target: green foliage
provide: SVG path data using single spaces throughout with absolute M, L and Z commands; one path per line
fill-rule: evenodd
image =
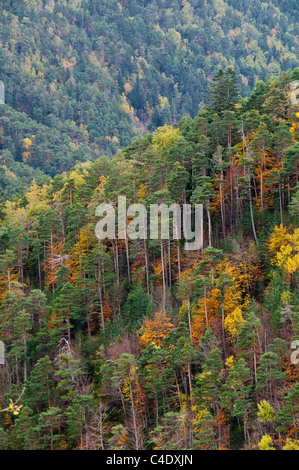
M 47 182 L 38 178 L 21 194 L 6 200 L 4 194 L 0 199 L 0 338 L 5 344 L 6 364 L 0 368 L 0 448 L 39 450 L 78 449 L 243 449 L 296 448 L 299 410 L 296 365 L 291 363 L 290 349 L 298 331 L 298 221 L 296 211 L 298 172 L 298 116 L 289 101 L 289 85 L 297 71 L 258 84 L 248 101 L 238 95 L 239 69 L 221 68 L 210 89 L 210 105 L 202 107 L 194 120 L 189 115 L 171 127 L 172 119 L 192 108 L 199 95 L 194 93 L 194 104 L 175 85 L 174 92 L 180 103 L 176 110 L 170 93 L 160 90 L 172 66 L 163 55 L 164 75 L 156 75 L 151 64 L 159 54 L 148 49 L 149 67 L 143 65 L 141 48 L 136 66 L 139 39 L 134 50 L 126 51 L 126 40 L 117 52 L 119 90 L 114 89 L 115 69 L 105 83 L 98 78 L 110 70 L 107 60 L 113 37 L 102 42 L 107 25 L 88 16 L 109 18 L 112 3 L 122 34 L 139 27 L 136 18 L 148 8 L 155 14 L 158 2 L 148 2 L 146 7 L 136 2 L 89 2 L 82 14 L 80 2 L 25 2 L 29 22 L 43 13 L 46 27 L 53 14 L 61 28 L 55 29 L 55 62 L 44 73 L 56 84 L 40 90 L 41 106 L 40 115 L 32 97 L 32 108 L 16 95 L 15 104 L 27 106 L 22 129 L 17 126 L 20 112 L 3 107 L 3 159 L 11 151 L 11 165 L 22 164 L 51 173 L 67 170 Z M 204 204 L 204 248 L 193 252 L 185 251 L 182 240 L 96 239 L 96 206 L 107 200 L 116 207 L 118 195 L 127 195 L 128 203 Z M 135 106 L 133 121 L 150 127 L 149 116 L 170 123 L 139 139 L 110 159 L 98 155 L 105 149 L 114 153 L 115 138 L 106 148 L 96 130 L 79 126 L 88 119 L 90 128 L 101 112 L 92 100 L 80 103 L 80 114 L 73 116 L 71 150 L 64 149 L 69 133 L 56 130 L 65 123 L 62 113 L 69 96 L 100 94 L 107 111 L 124 87 L 127 93 L 121 104 L 130 114 Z M 186 53 L 188 36 L 191 44 L 198 11 L 194 3 L 184 1 L 180 14 L 189 28 L 180 23 L 180 37 L 176 28 L 176 15 L 158 3 L 166 15 L 155 17 L 161 23 L 147 32 L 155 39 L 162 37 L 166 52 L 182 57 Z M 233 17 L 227 18 L 226 3 L 214 2 L 212 8 L 228 27 L 230 41 L 242 41 Z M 75 54 L 80 42 L 74 34 L 80 22 L 82 45 L 85 33 L 98 37 L 97 54 L 88 57 L 90 40 L 86 38 L 86 54 Z M 201 1 L 202 12 L 212 31 L 215 23 Z M 13 32 L 20 9 L 16 5 L 9 19 Z M 30 132 L 25 125 L 31 112 L 35 115 L 30 124 L 43 127 Z M 24 54 L 22 43 L 10 44 L 7 50 Z M 25 56 L 23 62 L 29 82 L 33 76 Z M 36 51 L 34 67 L 42 68 L 43 61 Z M 248 30 L 248 40 L 254 45 L 255 29 Z M 113 125 L 114 136 L 123 123 L 120 118 Z M 59 42 L 58 35 L 69 26 L 68 35 Z M 42 102 L 49 91 L 55 103 Z M 237 2 L 230 2 L 230 14 L 237 6 Z M 72 36 L 72 50 L 64 49 Z M 271 32 L 272 41 L 278 41 L 277 32 Z M 231 322 L 233 334 L 225 334 Z M 221 45 L 216 44 L 207 61 Z M 178 3 L 174 1 L 173 12 L 178 12 Z M 183 62 L 176 65 L 179 76 Z M 22 15 L 18 21 L 26 28 Z

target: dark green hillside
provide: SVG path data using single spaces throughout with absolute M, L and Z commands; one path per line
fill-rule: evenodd
M 194 118 L 207 99 L 207 86 L 218 69 L 232 65 L 237 73 L 241 96 L 248 96 L 257 81 L 276 76 L 299 65 L 298 36 L 298 2 L 215 0 L 163 0 L 143 1 L 129 0 L 26 0 L 14 1 L 2 0 L 0 4 L 0 79 L 5 82 L 7 108 L 0 108 L 1 146 L 1 187 L 27 184 L 32 174 L 39 178 L 39 171 L 52 175 L 69 170 L 76 162 L 96 158 L 102 154 L 110 155 L 130 144 L 133 136 L 179 120 L 187 114 Z M 33 140 L 29 149 L 24 148 L 24 139 Z M 17 175 L 12 176 L 6 169 Z

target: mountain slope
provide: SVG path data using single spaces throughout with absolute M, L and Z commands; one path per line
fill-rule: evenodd
M 129 144 L 134 135 L 151 130 L 166 123 L 170 124 L 188 113 L 193 118 L 207 98 L 206 87 L 218 68 L 232 65 L 238 75 L 242 95 L 247 96 L 257 81 L 298 66 L 299 46 L 296 27 L 299 12 L 295 1 L 284 2 L 272 1 L 200 0 L 180 1 L 156 0 L 152 1 L 80 0 L 25 0 L 17 2 L 2 0 L 0 4 L 1 23 L 0 30 L 0 79 L 5 82 L 7 107 L 0 107 L 0 123 L 4 130 L 1 150 L 7 150 L 6 155 L 2 156 L 5 178 L 10 178 L 9 171 L 32 174 L 27 165 L 51 175 L 70 169 L 76 162 L 94 158 L 103 153 L 110 154 Z M 7 121 L 12 119 L 14 123 L 7 131 Z M 24 138 L 32 141 L 28 150 Z M 1 175 L 1 187 L 8 187 L 5 182 Z M 17 169 L 9 162 L 17 161 Z

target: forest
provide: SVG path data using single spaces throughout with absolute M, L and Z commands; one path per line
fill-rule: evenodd
M 137 136 L 122 151 L 95 159 L 88 153 L 68 171 L 42 179 L 35 178 L 28 188 L 3 199 L 0 208 L 0 339 L 5 345 L 5 365 L 0 366 L 0 450 L 151 450 L 299 450 L 298 428 L 299 414 L 298 353 L 295 348 L 299 338 L 299 183 L 299 102 L 294 84 L 299 78 L 299 68 L 257 82 L 249 96 L 242 96 L 239 70 L 228 66 L 215 73 L 206 91 L 207 103 L 194 115 L 182 106 L 183 117 L 177 122 L 164 122 L 151 132 Z M 129 203 L 204 204 L 204 245 L 201 250 L 185 251 L 182 242 L 175 240 L 97 240 L 95 208 L 104 201 L 116 206 L 118 195 L 125 195 Z M 8 143 L 8 128 L 15 129 L 15 119 L 37 126 L 33 100 L 29 100 L 33 117 L 5 107 L 3 135 Z M 27 1 L 33 16 L 42 12 L 47 26 L 54 2 Z M 74 121 L 72 131 L 78 131 L 75 153 L 90 145 L 84 125 L 80 130 Z M 22 157 L 29 163 L 42 149 L 27 141 Z M 70 13 L 62 1 L 55 3 L 54 13 L 65 15 Z M 228 8 L 244 8 L 249 2 L 227 1 Z M 137 3 L 121 1 L 120 6 L 138 11 Z M 79 21 L 80 1 L 71 1 L 79 13 L 69 21 Z M 14 15 L 20 21 L 21 2 L 16 5 Z M 195 13 L 195 2 L 181 2 Z M 263 4 L 277 11 L 279 1 Z M 86 30 L 93 27 L 83 15 L 82 22 Z M 53 128 L 53 138 L 59 146 L 60 134 Z M 205 2 L 220 9 L 224 2 Z M 184 30 L 191 40 L 193 28 Z M 36 130 L 43 138 L 45 126 Z M 3 147 L 1 155 L 8 155 L 10 151 Z M 55 162 L 49 157 L 49 165 L 55 169 Z M 88 6 L 95 9 L 96 2 L 89 1 Z M 151 2 L 153 10 L 158 2 Z M 59 86 L 53 93 L 61 93 Z
M 257 82 L 267 80 L 299 66 L 299 49 L 298 30 L 299 8 L 297 0 L 118 0 L 0 0 L 0 80 L 4 82 L 6 93 L 6 106 L 0 106 L 0 188 L 3 200 L 27 189 L 34 177 L 39 185 L 49 182 L 51 177 L 69 171 L 78 163 L 88 160 L 94 161 L 100 156 L 116 155 L 118 151 L 130 145 L 133 138 L 166 125 L 172 125 L 187 115 L 194 119 L 207 101 L 207 88 L 217 70 L 232 66 L 238 77 L 241 96 L 248 97 Z

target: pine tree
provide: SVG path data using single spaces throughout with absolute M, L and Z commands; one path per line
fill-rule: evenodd
M 211 109 L 213 113 L 221 114 L 225 111 L 234 111 L 236 102 L 238 101 L 239 89 L 236 74 L 232 67 L 229 67 L 225 70 L 220 69 L 217 73 L 213 79 L 212 84 L 209 89 L 210 101 L 211 105 Z
M 23 400 L 24 404 L 33 410 L 37 414 L 39 414 L 47 408 L 51 407 L 51 402 L 53 397 L 54 381 L 53 371 L 51 362 L 48 356 L 46 356 L 38 360 L 35 365 L 31 372 L 27 383 L 26 384 L 26 391 Z
M 222 407 L 226 408 L 232 417 L 235 417 L 243 421 L 244 437 L 245 442 L 247 442 L 248 438 L 247 424 L 249 419 L 252 407 L 252 402 L 251 395 L 253 388 L 251 372 L 244 359 L 239 359 L 237 363 L 232 368 L 223 387 L 220 402 Z

